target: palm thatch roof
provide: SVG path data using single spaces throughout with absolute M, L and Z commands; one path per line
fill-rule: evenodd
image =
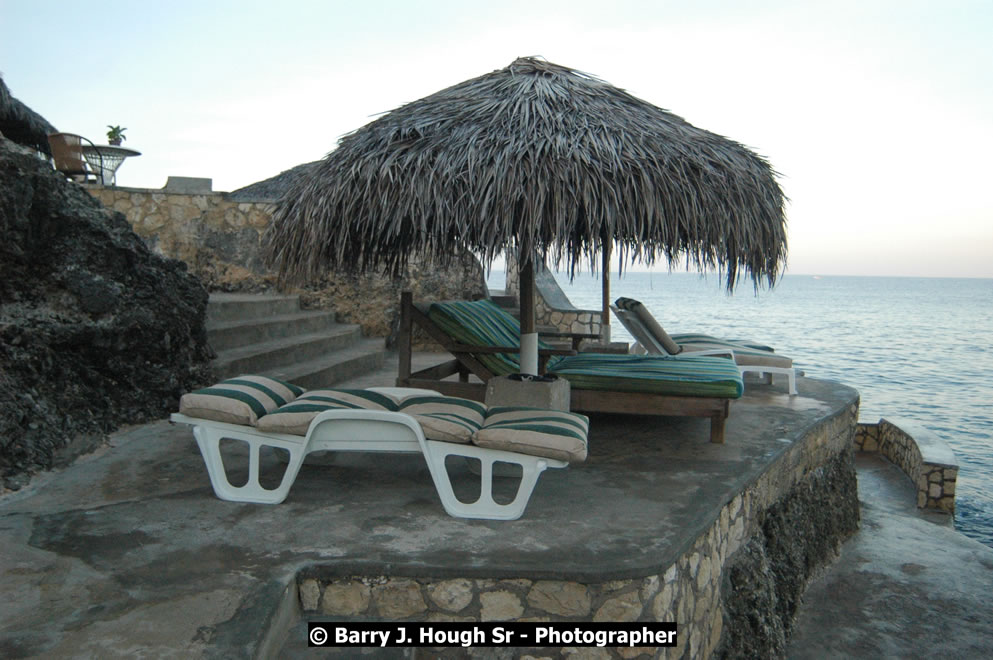
M 0 77 L 0 134 L 16 143 L 33 148 L 51 156 L 47 135 L 58 131 L 57 129 L 40 115 L 32 110 L 26 105 L 11 95 L 5 83 Z
M 257 201 L 276 201 L 282 198 L 296 180 L 298 178 L 306 174 L 317 165 L 319 161 L 308 162 L 284 171 L 273 177 L 251 184 L 228 193 L 227 198 L 232 201 L 242 202 Z
M 704 268 L 723 270 L 729 290 L 745 270 L 757 285 L 763 278 L 772 285 L 786 261 L 785 198 L 767 161 L 738 143 L 693 126 L 677 116 L 584 73 L 538 59 L 519 58 L 508 67 L 456 85 L 400 107 L 342 138 L 338 147 L 307 174 L 297 179 L 278 206 L 264 241 L 267 261 L 278 266 L 282 278 L 301 281 L 331 269 L 366 269 L 383 265 L 398 273 L 419 249 L 447 255 L 456 246 L 474 251 L 488 265 L 504 248 L 567 265 L 570 274 L 615 242 L 625 263 L 636 258 L 650 264 L 664 259 L 670 266 L 683 259 Z

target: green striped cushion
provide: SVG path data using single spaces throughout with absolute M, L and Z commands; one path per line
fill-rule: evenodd
M 323 411 L 337 409 L 363 409 L 392 411 L 396 409 L 396 402 L 387 395 L 360 389 L 343 389 L 339 390 L 314 390 L 302 395 L 294 401 L 261 418 L 257 424 L 260 431 L 305 436 L 313 419 Z
M 250 426 L 255 426 L 260 418 L 282 406 L 295 400 L 304 390 L 294 385 L 280 380 L 264 377 L 247 375 L 225 380 L 212 386 L 187 393 L 181 397 L 179 412 L 190 417 Z
M 486 411 L 486 406 L 478 402 L 459 398 L 439 396 L 415 396 L 403 399 L 398 406 L 399 411 L 413 416 L 420 425 L 427 439 L 455 443 L 469 443 L 473 434 L 482 426 Z
M 432 321 L 455 341 L 469 346 L 520 347 L 520 326 L 517 320 L 490 300 L 439 302 L 431 304 L 427 315 Z M 475 357 L 495 375 L 506 375 L 520 371 L 519 354 L 502 353 L 500 354 L 480 354 Z M 546 349 L 551 347 L 546 343 L 539 340 L 539 348 Z
M 693 352 L 704 350 L 719 350 L 724 349 L 733 350 L 736 364 L 744 366 L 748 365 L 774 367 L 783 367 L 788 368 L 792 366 L 791 358 L 777 354 L 769 350 L 764 350 L 726 340 L 724 341 L 701 341 L 682 344 L 683 350 L 680 356 L 692 356 Z
M 473 443 L 481 447 L 503 450 L 573 462 L 581 462 L 587 457 L 589 418 L 576 413 L 517 407 L 492 407 L 483 426 L 473 437 Z
M 664 356 L 646 355 L 582 353 L 574 356 L 567 356 L 549 365 L 549 372 L 568 379 L 572 388 L 581 389 L 652 393 L 665 395 L 734 398 L 740 397 L 743 391 L 742 378 L 733 360 L 720 357 Z
M 748 339 L 729 339 L 719 338 L 704 334 L 698 333 L 679 333 L 671 335 L 672 339 L 681 345 L 688 344 L 714 344 L 733 348 L 744 347 L 755 350 L 769 352 L 774 352 L 773 348 Z

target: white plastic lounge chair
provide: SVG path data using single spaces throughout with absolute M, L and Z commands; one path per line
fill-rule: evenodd
M 773 374 L 787 375 L 789 395 L 796 395 L 796 371 L 790 358 L 775 354 L 771 348 L 748 342 L 721 339 L 704 335 L 676 335 L 683 341 L 678 341 L 667 333 L 641 302 L 627 298 L 618 298 L 610 308 L 643 350 L 650 354 L 667 355 L 704 356 L 729 355 L 733 358 L 741 373 L 751 372 L 766 376 L 771 380 Z
M 284 382 L 260 377 L 239 377 L 184 396 L 180 413 L 173 414 L 170 421 L 191 425 L 216 495 L 227 501 L 276 504 L 285 500 L 306 456 L 311 452 L 338 451 L 421 453 L 424 457 L 437 492 L 447 513 L 456 517 L 513 521 L 523 514 L 540 475 L 546 468 L 566 468 L 571 460 L 584 460 L 588 422 L 581 414 L 531 410 L 531 416 L 554 417 L 573 431 L 568 439 L 571 445 L 541 446 L 541 442 L 520 448 L 513 441 L 535 437 L 513 431 L 515 412 L 502 409 L 486 411 L 487 419 L 465 437 L 478 444 L 432 440 L 425 436 L 425 423 L 433 429 L 458 433 L 466 430 L 463 419 L 456 419 L 448 412 L 431 413 L 424 410 L 423 401 L 440 398 L 453 403 L 465 401 L 427 390 L 404 388 L 372 388 L 368 391 L 326 390 L 306 393 Z M 465 502 L 457 498 L 445 462 L 449 455 L 479 460 L 480 491 L 476 502 Z M 228 480 L 221 451 L 221 440 L 227 438 L 245 442 L 250 450 L 247 483 L 235 487 Z M 498 503 L 493 496 L 494 463 L 520 465 L 521 476 L 516 495 L 510 503 Z M 260 481 L 261 448 L 274 447 L 289 453 L 289 461 L 277 488 L 265 488 Z M 304 435 L 256 428 L 260 421 L 268 418 L 270 430 L 285 424 L 291 431 L 303 417 L 309 418 Z M 397 410 L 362 408 L 399 401 L 401 407 L 408 401 L 411 414 Z M 484 410 L 482 403 L 468 402 Z

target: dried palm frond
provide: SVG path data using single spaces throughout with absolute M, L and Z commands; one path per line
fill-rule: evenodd
M 469 80 L 398 108 L 342 138 L 337 149 L 295 181 L 280 202 L 263 242 L 267 260 L 286 280 L 305 280 L 328 270 L 365 269 L 382 266 L 399 273 L 410 256 L 423 249 L 446 255 L 456 246 L 474 251 L 487 266 L 505 248 L 561 265 L 564 261 L 571 275 L 583 264 L 596 264 L 595 257 L 608 242 L 617 245 L 624 263 L 638 258 L 648 264 L 663 260 L 672 265 L 683 258 L 704 269 L 721 269 L 731 290 L 743 270 L 758 284 L 763 279 L 773 284 L 786 260 L 785 198 L 767 161 L 736 142 L 691 125 L 679 117 L 586 74 L 534 58 L 520 58 L 506 68 Z
M 1 77 L 0 79 L 0 134 L 14 142 L 22 145 L 31 147 L 47 155 L 51 155 L 49 143 L 47 138 L 48 134 L 56 132 L 56 128 L 41 116 L 26 105 L 11 95 Z

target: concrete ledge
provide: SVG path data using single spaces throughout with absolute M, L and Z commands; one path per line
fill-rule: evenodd
M 936 510 L 954 515 L 955 505 L 954 499 L 958 468 L 957 460 L 951 448 L 937 435 L 919 424 L 906 420 L 890 420 L 883 418 L 876 424 L 859 424 L 856 431 L 855 442 L 858 451 L 879 453 L 899 467 L 917 487 L 917 508 Z
M 747 623 L 756 619 L 755 599 L 774 592 L 783 603 L 784 617 L 791 620 L 803 588 L 815 570 L 835 557 L 842 540 L 854 531 L 858 518 L 852 448 L 857 406 L 851 402 L 812 422 L 794 437 L 772 440 L 774 457 L 759 470 L 746 475 L 712 507 L 679 527 L 681 532 L 648 562 L 619 572 L 609 556 L 578 569 L 568 566 L 568 559 L 538 569 L 483 566 L 478 556 L 448 571 L 395 563 L 388 574 L 368 565 L 337 561 L 311 564 L 297 575 L 303 620 L 490 621 L 677 621 L 680 628 L 679 644 L 671 657 L 705 658 L 722 651 L 732 655 L 774 655 L 781 653 L 787 634 L 765 635 L 764 629 L 789 630 L 776 608 L 763 609 L 761 630 L 750 630 Z M 576 552 L 545 538 L 552 554 L 563 559 Z M 653 531 L 644 529 L 640 539 L 643 545 L 654 545 Z M 305 623 L 301 623 L 290 639 L 304 639 Z M 583 498 L 585 510 L 596 509 L 596 498 Z M 543 650 L 546 657 L 568 657 L 561 651 Z M 683 486 L 695 491 L 701 484 L 687 482 L 682 474 Z M 638 653 L 657 654 L 661 649 L 640 649 Z M 765 577 L 743 581 L 742 575 Z M 796 556 L 805 558 L 800 563 L 788 561 Z M 739 405 L 738 421 L 746 414 Z M 680 462 L 670 451 L 669 461 Z
M 0 501 L 0 592 L 5 593 L 0 620 L 0 657 L 71 657 L 83 649 L 99 649 L 102 656 L 123 656 L 140 647 L 153 657 L 305 657 L 307 619 L 433 621 L 438 620 L 677 621 L 680 645 L 667 657 L 784 657 L 784 640 L 808 579 L 858 524 L 853 460 L 858 393 L 830 381 L 804 379 L 803 396 L 791 397 L 759 384 L 733 403 L 726 445 L 707 443 L 707 420 L 631 415 L 598 415 L 591 425 L 590 454 L 585 464 L 544 476 L 524 518 L 508 523 L 451 519 L 436 500 L 422 456 L 338 454 L 330 465 L 303 466 L 287 501 L 275 507 L 219 501 L 211 490 L 197 446 L 187 429 L 159 422 L 117 432 L 98 454 L 28 485 Z M 247 475 L 251 458 L 234 445 L 227 468 Z M 387 385 L 396 372 L 396 364 L 362 377 Z M 259 467 L 264 475 L 283 473 L 276 456 L 265 456 Z M 473 486 L 468 466 L 453 462 L 449 470 Z M 571 657 L 569 650 L 540 649 L 532 656 Z M 453 649 L 451 657 L 465 657 L 465 649 Z

